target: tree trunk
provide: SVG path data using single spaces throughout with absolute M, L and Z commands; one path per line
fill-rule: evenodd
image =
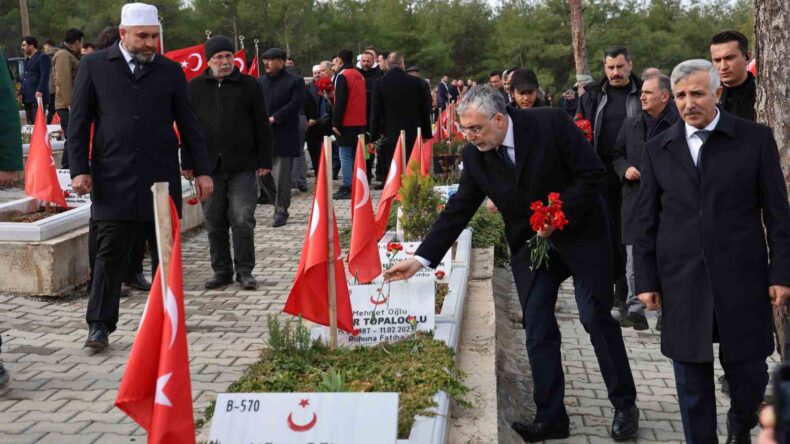
M 590 75 L 588 62 L 587 43 L 585 37 L 585 31 L 583 19 L 583 15 L 582 0 L 569 0 L 570 12 L 570 19 L 575 66 L 577 76 L 580 75 Z
M 27 0 L 19 0 L 19 2 L 21 21 L 22 35 L 27 36 L 31 35 L 30 29 L 28 8 L 27 4 Z
M 785 0 L 755 0 L 755 20 L 756 56 L 758 73 L 756 107 L 758 121 L 769 126 L 773 129 L 779 152 L 780 160 L 786 183 L 790 180 L 790 107 L 790 66 L 785 59 L 790 49 L 790 4 Z M 784 307 L 774 308 L 774 320 L 779 350 L 783 358 L 786 356 L 784 348 L 787 320 L 787 309 Z

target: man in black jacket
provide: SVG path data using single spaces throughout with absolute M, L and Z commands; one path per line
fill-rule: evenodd
M 234 44 L 229 38 L 217 35 L 208 40 L 204 46 L 205 58 L 209 66 L 202 75 L 189 82 L 190 97 L 203 130 L 214 182 L 214 194 L 202 203 L 209 240 L 211 264 L 215 276 L 205 282 L 205 289 L 214 289 L 231 283 L 235 271 L 236 279 L 244 289 L 251 290 L 258 286 L 252 273 L 255 263 L 254 238 L 256 195 L 256 176 L 264 176 L 270 173 L 272 166 L 272 136 L 264 101 L 262 87 L 253 77 L 241 73 L 234 65 Z M 229 228 L 233 232 L 233 254 L 231 258 Z
M 259 180 L 261 201 L 273 202 L 275 207 L 272 227 L 280 227 L 287 223 L 291 194 L 291 175 L 293 159 L 300 155 L 299 114 L 304 104 L 305 86 L 303 79 L 287 72 L 285 68 L 286 52 L 279 48 L 271 48 L 262 55 L 266 74 L 257 79 L 262 86 L 269 117 L 268 119 L 274 133 L 274 157 L 271 175 L 261 176 Z
M 384 140 L 381 146 L 379 161 L 377 172 L 381 169 L 381 176 L 386 179 L 395 148 L 401 129 L 406 131 L 406 150 L 408 159 L 417 136 L 417 128 L 421 128 L 422 136 L 426 140 L 432 137 L 432 131 L 430 119 L 431 105 L 430 87 L 427 82 L 417 77 L 408 75 L 404 70 L 404 58 L 400 53 L 392 52 L 388 58 L 388 64 L 390 68 L 385 76 L 377 82 L 374 88 L 372 104 L 373 108 L 371 128 L 371 139 L 377 141 L 383 136 Z
M 621 183 L 608 156 L 615 143 L 624 119 L 641 115 L 640 90 L 642 81 L 632 73 L 632 64 L 628 50 L 623 46 L 609 48 L 605 51 L 603 60 L 605 75 L 600 84 L 600 88 L 591 90 L 581 96 L 579 103 L 579 112 L 593 125 L 593 146 L 607 168 L 606 184 L 602 192 L 610 212 L 612 223 L 612 237 L 614 244 L 614 307 L 612 314 L 618 322 L 625 313 L 628 289 L 625 276 L 626 252 L 621 242 L 620 227 Z
M 513 422 L 513 428 L 528 442 L 569 437 L 569 421 L 564 402 L 565 385 L 560 352 L 561 340 L 554 309 L 561 283 L 573 275 L 580 320 L 590 337 L 611 402 L 615 410 L 611 433 L 616 440 L 634 438 L 638 431 L 639 413 L 635 404 L 636 392 L 620 328 L 610 315 L 611 299 L 611 243 L 607 210 L 599 192 L 605 180 L 605 168 L 582 134 L 560 109 L 547 107 L 524 110 L 507 109 L 502 94 L 488 85 L 471 89 L 462 99 L 458 109 L 461 125 L 469 143 L 462 150 L 464 168 L 457 193 L 452 197 L 413 257 L 397 264 L 384 273 L 387 280 L 407 279 L 425 266 L 435 266 L 466 226 L 487 195 L 496 205 L 505 221 L 505 232 L 512 254 L 511 265 L 522 309 L 527 348 L 535 387 L 533 394 L 538 411 L 532 423 Z M 547 225 L 539 230 L 538 235 L 550 239 L 556 247 L 546 266 L 533 267 L 528 242 L 535 234 L 530 224 L 530 202 L 547 200 L 548 193 L 559 192 L 569 224 L 563 231 L 556 231 Z
M 366 109 L 367 115 L 365 132 L 370 135 L 370 128 L 372 116 L 372 107 L 371 102 L 373 89 L 375 84 L 384 74 L 378 66 L 374 66 L 375 60 L 375 55 L 372 50 L 368 50 L 360 56 L 360 66 L 359 70 L 365 80 L 366 100 Z M 375 154 L 370 154 L 367 160 L 367 172 L 369 180 L 373 177 L 373 165 L 375 161 Z M 367 138 L 366 143 L 372 139 Z
M 642 86 L 640 98 L 642 106 L 642 114 L 625 120 L 622 126 L 615 144 L 610 155 L 613 167 L 622 182 L 622 217 L 621 221 L 622 240 L 627 252 L 626 275 L 628 287 L 627 311 L 620 321 L 622 327 L 632 327 L 637 330 L 644 330 L 649 327 L 644 312 L 644 305 L 636 296 L 634 284 L 633 246 L 635 234 L 634 222 L 637 196 L 640 182 L 641 161 L 646 141 L 658 135 L 674 124 L 680 119 L 671 97 L 672 96 L 670 79 L 663 75 L 646 78 Z M 657 331 L 661 329 L 661 315 L 659 311 L 659 319 L 656 326 Z
M 738 31 L 724 31 L 713 36 L 710 43 L 711 58 L 718 71 L 723 87 L 719 105 L 724 110 L 738 117 L 753 121 L 755 121 L 756 86 L 755 77 L 748 71 L 747 66 L 751 57 L 748 47 L 748 38 Z
M 757 423 L 757 414 L 768 380 L 766 358 L 774 352 L 772 304 L 780 307 L 790 296 L 790 207 L 776 142 L 771 129 L 719 110 L 716 105 L 720 93 L 718 73 L 709 60 L 684 61 L 673 70 L 671 78 L 675 102 L 682 120 L 648 142 L 642 160 L 641 181 L 637 204 L 634 252 L 637 293 L 648 309 L 662 308 L 661 352 L 673 361 L 678 399 L 686 440 L 689 444 L 717 442 L 717 420 L 714 384 L 714 341 L 719 343 L 719 359 L 731 389 L 731 404 L 727 416 L 728 444 L 751 443 L 750 431 Z
M 21 46 L 25 56 L 24 71 L 24 75 L 21 81 L 21 87 L 20 92 L 25 110 L 28 124 L 32 125 L 34 123 L 36 114 L 38 107 L 38 100 L 41 100 L 45 108 L 49 102 L 50 98 L 49 87 L 49 81 L 51 66 L 51 61 L 48 55 L 39 50 L 39 45 L 37 39 L 32 36 L 25 36 L 22 41 Z
M 154 182 L 169 182 L 170 195 L 180 214 L 182 199 L 179 169 L 179 145 L 172 125 L 175 121 L 181 136 L 181 158 L 184 175 L 188 178 L 196 178 L 197 195 L 203 200 L 211 194 L 213 186 L 206 150 L 197 119 L 191 107 L 185 78 L 180 65 L 156 53 L 160 29 L 157 8 L 140 2 L 123 5 L 120 31 L 121 43 L 88 55 L 80 63 L 72 97 L 67 149 L 69 153 L 73 191 L 80 194 L 92 193 L 92 217 L 96 225 L 96 241 L 97 249 L 86 319 L 90 329 L 86 347 L 103 350 L 108 344 L 108 335 L 117 328 L 121 282 L 125 269 L 130 230 L 141 222 L 153 225 L 154 215 L 151 187 Z M 92 139 L 92 156 L 89 162 L 92 124 L 95 128 Z

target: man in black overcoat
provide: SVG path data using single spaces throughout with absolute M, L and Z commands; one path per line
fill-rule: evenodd
M 151 187 L 154 182 L 168 182 L 170 194 L 180 213 L 181 205 L 181 190 L 178 141 L 173 126 L 174 121 L 180 132 L 182 142 L 181 157 L 184 175 L 196 179 L 196 188 L 201 200 L 209 196 L 213 189 L 206 149 L 196 117 L 191 107 L 185 78 L 180 65 L 156 53 L 160 29 L 156 7 L 140 3 L 124 4 L 120 28 L 121 42 L 106 49 L 94 52 L 83 59 L 78 70 L 71 105 L 68 142 L 72 188 L 79 194 L 91 193 L 93 219 L 96 224 L 97 248 L 86 319 L 90 327 L 86 347 L 103 350 L 108 344 L 108 334 L 115 331 L 118 319 L 119 300 L 130 233 L 140 221 L 153 225 L 154 215 Z M 92 124 L 95 128 L 92 140 L 92 155 L 89 160 Z
M 304 146 L 300 146 L 299 117 L 305 98 L 305 86 L 304 79 L 285 71 L 286 52 L 279 48 L 270 48 L 261 56 L 264 62 L 265 74 L 257 79 L 262 86 L 269 117 L 269 121 L 274 135 L 274 154 L 273 167 L 270 175 L 259 176 L 261 198 L 274 204 L 275 208 L 272 226 L 277 227 L 285 225 L 289 216 L 288 210 L 291 198 L 291 174 L 294 158 L 299 157 Z
M 611 403 L 615 410 L 611 436 L 617 440 L 635 437 L 638 430 L 638 410 L 635 404 L 636 392 L 620 327 L 610 314 L 611 305 L 612 247 L 607 209 L 600 192 L 605 180 L 605 167 L 583 135 L 561 109 L 548 107 L 523 110 L 507 110 L 502 94 L 490 86 L 473 87 L 463 98 L 458 107 L 461 125 L 469 143 L 462 150 L 464 168 L 457 193 L 452 198 L 413 257 L 388 269 L 384 276 L 390 280 L 407 279 L 425 266 L 436 266 L 488 195 L 494 203 L 505 221 L 505 234 L 512 253 L 511 265 L 523 313 L 527 348 L 534 380 L 534 398 L 538 410 L 532 423 L 515 422 L 512 427 L 528 442 L 569 437 L 569 421 L 564 403 L 564 378 L 560 354 L 561 338 L 554 311 L 559 287 L 568 277 L 573 276 L 580 319 L 592 342 Z M 545 201 L 550 192 L 559 192 L 569 224 L 563 231 L 555 231 L 546 225 L 537 235 L 550 238 L 555 248 L 548 263 L 533 270 L 527 243 L 535 234 L 530 225 L 530 202 Z
M 663 308 L 662 353 L 673 360 L 678 398 L 686 439 L 690 443 L 718 442 L 712 342 L 719 342 L 719 359 L 730 387 L 731 406 L 727 416 L 729 443 L 750 443 L 750 431 L 757 423 L 757 409 L 762 401 L 768 379 L 766 359 L 774 350 L 771 303 L 781 304 L 790 293 L 790 207 L 775 140 L 769 128 L 734 116 L 716 107 L 721 90 L 716 68 L 707 60 L 688 60 L 674 68 L 671 80 L 676 105 L 683 120 L 648 142 L 642 162 L 640 191 L 637 206 L 634 250 L 637 293 L 648 309 Z
M 407 74 L 404 70 L 404 57 L 400 54 L 393 51 L 388 58 L 388 64 L 390 68 L 384 76 L 376 82 L 373 92 L 372 107 L 371 140 L 376 141 L 383 136 L 384 140 L 380 150 L 379 162 L 377 171 L 381 170 L 381 178 L 387 177 L 396 144 L 401 130 L 405 130 L 407 159 L 410 154 L 417 136 L 417 128 L 421 128 L 422 138 L 426 140 L 432 138 L 432 130 L 430 118 L 431 106 L 431 96 L 429 84 L 421 79 Z

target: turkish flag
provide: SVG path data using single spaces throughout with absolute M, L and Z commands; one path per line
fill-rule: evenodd
M 379 239 L 385 234 L 389 215 L 392 204 L 392 202 L 397 196 L 402 183 L 403 147 L 402 149 L 403 139 L 401 136 L 397 142 L 391 163 L 382 193 L 380 198 L 375 216 L 376 230 L 376 238 Z
M 247 72 L 248 75 L 258 78 L 260 74 L 259 73 L 258 58 L 259 57 L 255 56 Z
M 191 47 L 170 51 L 165 53 L 164 56 L 169 58 L 174 61 L 180 63 L 184 72 L 187 81 L 198 76 L 208 67 L 205 59 L 204 46 L 202 43 Z
M 446 109 L 441 112 L 435 122 L 436 128 L 433 138 L 435 141 L 440 142 L 446 138 L 446 137 L 442 121 L 445 119 L 446 113 Z
M 234 65 L 238 68 L 241 73 L 245 73 L 247 70 L 246 61 L 246 57 L 245 52 L 243 47 L 234 56 Z
M 421 172 L 423 171 L 422 164 L 424 162 L 422 154 L 423 141 L 421 135 L 418 135 L 413 146 L 411 153 L 407 162 L 406 176 L 411 176 L 415 172 L 420 172 L 421 175 L 426 175 Z
M 382 272 L 377 240 L 373 209 L 367 177 L 363 140 L 359 140 L 357 148 L 354 168 L 355 174 L 352 186 L 352 214 L 351 237 L 348 259 L 349 271 L 359 282 L 370 282 Z
M 156 273 L 116 399 L 115 405 L 148 431 L 148 444 L 195 444 L 192 397 L 184 309 L 182 277 L 181 243 L 178 213 L 171 198 L 170 203 L 170 214 L 174 241 L 167 279 L 167 293 L 162 295 L 161 268 Z
M 422 152 L 421 172 L 423 176 L 430 176 L 433 164 L 433 146 L 434 140 L 432 139 L 423 141 Z
M 52 150 L 49 138 L 42 104 L 40 100 L 35 118 L 28 156 L 25 166 L 25 193 L 29 196 L 47 202 L 54 203 L 62 207 L 67 207 L 64 195 L 58 180 Z
M 327 222 L 326 218 L 330 211 L 334 214 L 334 210 L 327 196 L 327 189 L 324 153 L 323 149 L 316 181 L 316 190 L 301 257 L 293 285 L 283 311 L 290 314 L 300 316 L 315 323 L 330 326 L 329 311 L 328 260 L 329 255 Z M 333 234 L 337 327 L 350 333 L 353 329 L 352 312 L 339 241 L 336 219 L 333 218 L 332 230 Z

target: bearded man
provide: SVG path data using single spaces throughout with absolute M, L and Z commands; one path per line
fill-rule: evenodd
M 157 7 L 141 3 L 130 3 L 122 7 L 119 43 L 84 57 L 79 65 L 72 98 L 68 131 L 68 150 L 73 190 L 79 194 L 90 193 L 92 198 L 92 217 L 96 227 L 96 254 L 86 318 L 90 330 L 85 346 L 99 350 L 108 347 L 108 334 L 115 330 L 118 320 L 121 283 L 124 276 L 130 233 L 141 223 L 147 225 L 146 233 L 153 233 L 154 215 L 151 187 L 154 182 L 168 182 L 171 197 L 181 215 L 181 191 L 179 161 L 179 145 L 173 126 L 175 121 L 181 136 L 181 158 L 184 175 L 189 179 L 196 178 L 195 188 L 202 201 L 212 193 L 213 185 L 206 149 L 196 116 L 191 107 L 185 78 L 180 65 L 156 53 L 160 30 Z M 89 160 L 92 124 L 95 128 L 92 140 L 92 155 Z M 149 246 L 155 249 L 157 240 L 149 238 Z M 151 255 L 154 264 L 158 253 L 152 250 Z

